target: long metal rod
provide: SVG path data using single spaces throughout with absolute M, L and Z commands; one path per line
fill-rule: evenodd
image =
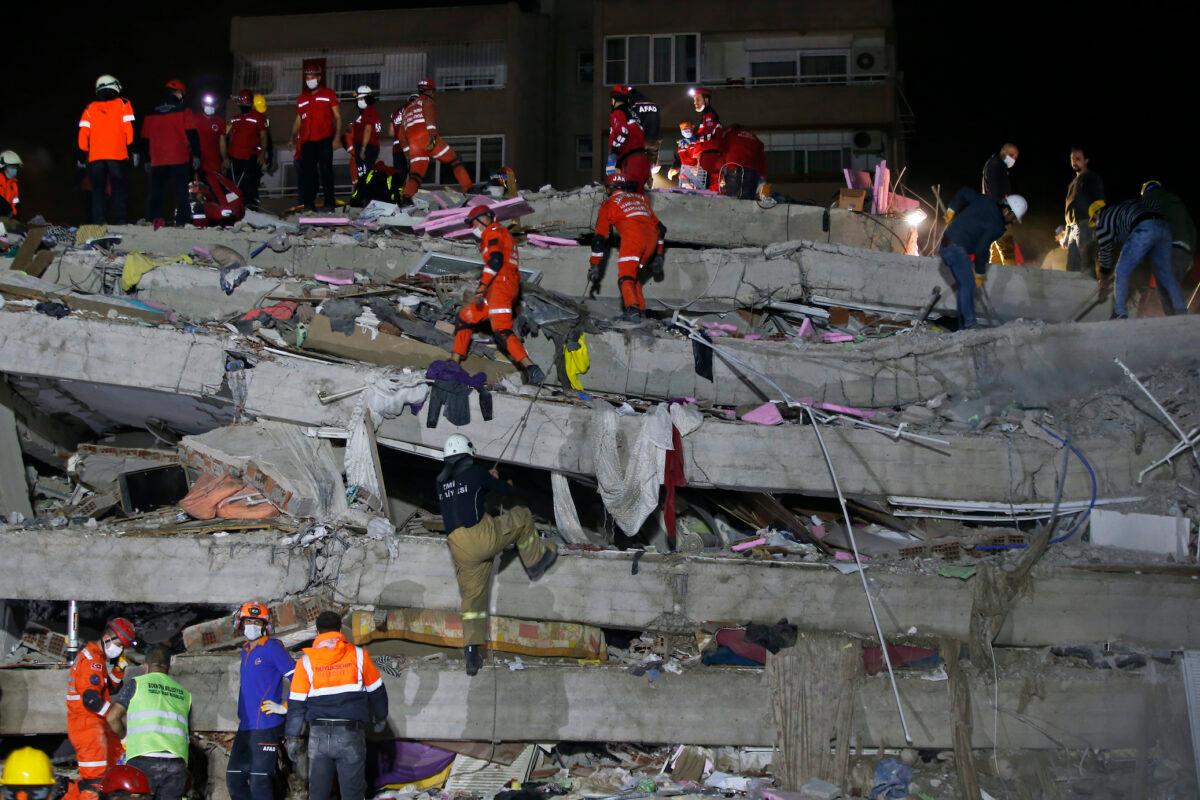
M 74 655 L 81 649 L 81 645 L 78 632 L 78 604 L 76 600 L 68 600 L 67 618 L 67 649 L 68 660 L 73 659 Z
M 1197 452 L 1195 444 L 1189 441 L 1188 436 L 1174 419 L 1136 376 L 1119 358 L 1114 357 L 1113 361 L 1121 368 L 1129 379 L 1135 383 L 1163 416 L 1180 437 L 1180 441 L 1189 447 L 1198 466 L 1200 466 L 1200 456 Z
M 1168 463 L 1185 450 L 1192 448 L 1200 441 L 1200 428 L 1193 428 L 1185 439 L 1177 443 L 1168 454 L 1149 465 L 1139 472 L 1137 483 L 1141 484 L 1146 474 L 1159 466 Z
M 907 743 L 913 742 L 907 723 L 886 641 L 883 636 L 878 617 L 862 564 L 845 498 L 840 487 L 832 461 L 824 444 L 819 425 L 811 408 L 804 407 L 808 414 L 830 474 L 831 478 L 843 515 L 849 540 L 877 635 L 897 706 L 904 735 Z

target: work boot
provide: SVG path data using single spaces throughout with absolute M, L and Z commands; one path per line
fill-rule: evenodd
M 641 324 L 644 320 L 643 311 L 635 306 L 631 306 L 624 309 L 620 319 L 623 321 L 635 324 Z
M 483 664 L 483 660 L 482 649 L 480 645 L 467 645 L 464 649 L 464 657 L 466 665 L 466 674 L 469 676 L 475 676 Z
M 528 578 L 532 581 L 536 581 L 546 573 L 556 561 L 558 553 L 556 548 L 548 548 L 540 560 L 535 564 L 527 569 Z
M 527 384 L 533 385 L 537 386 L 543 384 L 546 378 L 545 374 L 538 364 L 533 364 L 525 369 L 525 380 Z

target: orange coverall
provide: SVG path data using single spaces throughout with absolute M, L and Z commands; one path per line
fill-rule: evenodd
M 469 301 L 460 309 L 456 326 L 453 352 L 464 359 L 468 355 L 473 329 L 487 321 L 490 325 L 498 346 L 516 363 L 529 357 L 522 341 L 513 330 L 513 306 L 520 294 L 519 256 L 515 242 L 510 232 L 498 222 L 493 222 L 481 233 L 480 250 L 485 265 L 479 283 L 485 299 L 481 307 Z
M 624 191 L 614 191 L 602 204 L 595 227 L 590 263 L 595 267 L 601 264 L 607 247 L 606 243 L 614 229 L 620 238 L 618 261 L 618 283 L 624 308 L 634 307 L 645 311 L 645 302 L 641 283 L 638 279 L 638 271 L 656 255 L 662 252 L 663 244 L 662 235 L 663 229 L 644 194 Z
M 109 726 L 104 716 L 110 706 L 111 697 L 119 690 L 124 678 L 124 669 L 116 666 L 110 676 L 106 655 L 100 642 L 90 642 L 80 650 L 70 670 L 67 691 L 67 735 L 76 752 L 79 769 L 79 781 L 70 785 L 64 800 L 100 800 L 99 787 L 108 769 L 115 765 L 124 752 L 120 739 Z
M 431 165 L 431 160 L 435 159 L 451 168 L 461 190 L 465 192 L 472 186 L 471 177 L 455 152 L 441 137 L 437 129 L 435 104 L 431 97 L 423 94 L 405 106 L 402 113 L 404 134 L 409 146 L 410 172 L 403 191 L 404 198 L 411 198 L 419 188 Z

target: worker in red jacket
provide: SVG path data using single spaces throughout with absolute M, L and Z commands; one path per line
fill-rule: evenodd
M 147 205 L 147 219 L 153 220 L 156 230 L 165 223 L 168 196 L 173 198 L 175 207 L 175 223 L 182 227 L 192 221 L 187 192 L 191 177 L 200 162 L 200 142 L 194 126 L 193 114 L 184 104 L 185 85 L 176 78 L 167 82 L 165 99 L 143 120 L 141 136 L 149 144 L 150 181 Z
M 733 125 L 727 129 L 722 139 L 721 162 L 719 185 L 721 193 L 728 196 L 743 199 L 756 199 L 759 195 L 760 184 L 764 184 L 766 179 L 766 169 L 765 148 L 761 140 L 751 131 L 739 125 Z
M 197 133 L 200 147 L 200 170 L 224 173 L 229 167 L 226 146 L 226 123 L 223 117 L 218 113 L 216 97 L 211 94 L 205 94 L 202 99 L 202 113 L 198 114 L 193 110 L 189 110 L 192 120 L 192 124 Z
M 99 77 L 95 84 L 96 99 L 85 108 L 79 121 L 78 142 L 78 166 L 86 170 L 86 176 L 91 187 L 90 222 L 97 224 L 122 224 L 126 223 L 128 188 L 126 165 L 134 139 L 133 123 L 135 118 L 131 104 L 121 96 L 122 86 L 114 76 L 105 74 Z M 136 165 L 137 154 L 133 153 Z
M 467 222 L 480 239 L 480 251 L 484 262 L 481 277 L 472 299 L 464 303 L 459 312 L 456 324 L 452 360 L 462 362 L 468 355 L 474 329 L 488 322 L 499 349 L 522 368 L 527 383 L 539 385 L 546 379 L 541 368 L 531 360 L 520 338 L 513 329 L 514 306 L 520 295 L 519 255 L 515 241 L 508 229 L 498 222 L 493 211 L 487 205 L 477 205 L 468 213 Z
M 619 237 L 618 272 L 618 284 L 624 310 L 623 319 L 630 322 L 642 322 L 646 305 L 638 272 L 644 267 L 650 268 L 656 280 L 662 280 L 665 228 L 650 207 L 648 199 L 639 186 L 630 180 L 619 171 L 605 177 L 609 195 L 600 208 L 594 230 L 588 277 L 591 296 L 595 295 L 603 278 L 603 265 L 607 258 L 610 241 L 614 234 Z
M 606 169 L 606 176 L 621 171 L 626 181 L 634 184 L 640 192 L 649 181 L 651 165 L 645 146 L 644 132 L 640 121 L 628 105 L 630 86 L 619 85 L 613 87 L 610 94 L 611 111 L 609 121 L 608 139 L 609 153 Z
M 355 94 L 355 98 L 359 113 L 350 126 L 350 149 L 355 165 L 356 179 L 362 178 L 375 164 L 379 156 L 382 125 L 376 105 L 378 96 L 369 85 L 360 85 Z
M 304 89 L 297 98 L 296 107 L 297 112 L 292 128 L 292 143 L 299 149 L 300 157 L 299 181 L 301 201 L 306 211 L 316 212 L 316 198 L 318 190 L 318 179 L 324 195 L 324 209 L 329 212 L 336 207 L 332 160 L 334 136 L 342 129 L 340 105 L 336 93 L 322 85 L 323 71 L 315 65 L 304 69 Z
M 409 170 L 410 149 L 404 127 L 403 116 L 405 106 L 418 98 L 417 94 L 411 94 L 404 103 L 391 114 L 388 135 L 392 137 L 392 165 L 400 180 L 406 181 Z
M 711 91 L 703 87 L 696 87 L 689 90 L 695 111 L 700 114 L 700 122 L 696 130 L 699 166 L 707 173 L 708 189 L 715 191 L 719 189 L 720 169 L 720 153 L 723 131 L 719 117 L 711 103 Z
M 472 180 L 461 160 L 450 146 L 443 141 L 437 128 L 437 115 L 433 95 L 436 87 L 432 79 L 424 78 L 418 82 L 418 92 L 415 100 L 411 100 L 403 109 L 404 132 L 409 146 L 409 174 L 402 197 L 407 201 L 417 192 L 434 159 L 449 166 L 461 190 L 465 192 L 471 188 Z
M 23 161 L 17 153 L 11 150 L 0 151 L 0 217 L 19 218 L 20 204 L 20 192 L 17 177 L 20 169 L 23 165 Z
M 230 162 L 231 176 L 243 196 L 246 207 L 257 208 L 259 189 L 263 168 L 268 158 L 267 141 L 269 122 L 267 116 L 255 109 L 253 94 L 248 88 L 238 93 L 237 101 L 239 108 L 237 115 L 230 119 L 227 130 L 226 152 Z

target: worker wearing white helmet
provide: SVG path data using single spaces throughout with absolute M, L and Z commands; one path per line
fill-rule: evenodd
M 491 490 L 507 496 L 514 493 L 511 484 L 500 481 L 495 469 L 489 471 L 474 462 L 474 446 L 463 434 L 451 434 L 444 444 L 444 466 L 436 481 L 439 502 L 460 592 L 466 666 L 466 674 L 474 676 L 482 665 L 483 650 L 488 634 L 488 600 L 493 558 L 513 543 L 530 579 L 538 580 L 557 559 L 557 550 L 542 541 L 534 527 L 531 513 L 526 507 L 517 506 L 498 515 L 491 515 L 485 511 L 486 494 Z
M 95 81 L 96 99 L 85 108 L 79 121 L 78 136 L 79 161 L 81 167 L 86 166 L 88 178 L 91 184 L 91 222 L 95 224 L 125 224 L 127 213 L 128 181 L 126 164 L 134 141 L 133 123 L 136 118 L 131 104 L 121 96 L 122 86 L 115 76 L 104 74 Z
M 377 108 L 378 94 L 368 85 L 359 85 L 355 94 L 356 105 L 359 111 L 358 115 L 351 125 L 346 149 L 352 154 L 355 167 L 355 181 L 364 176 L 375 164 L 379 155 L 382 124 Z
M 1008 224 L 1019 223 L 1028 210 L 1028 203 L 1022 195 L 1011 194 L 999 201 L 970 188 L 963 188 L 954 197 L 946 214 L 948 225 L 945 230 L 939 254 L 951 273 L 956 285 L 956 297 L 960 329 L 975 328 L 976 319 L 974 307 L 976 290 L 984 288 L 991 244 L 1004 235 Z
M 4 150 L 0 155 L 0 217 L 19 218 L 20 197 L 17 177 L 19 169 L 23 166 L 22 160 L 17 153 L 11 150 Z

